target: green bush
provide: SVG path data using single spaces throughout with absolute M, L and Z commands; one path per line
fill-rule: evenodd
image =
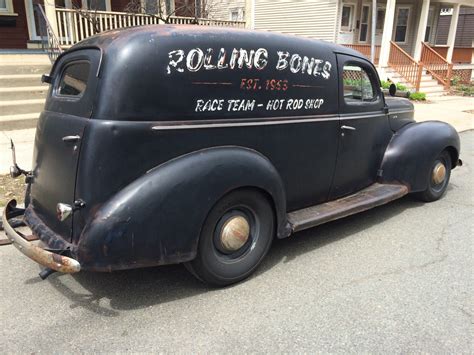
M 403 91 L 407 91 L 407 87 L 405 85 L 398 83 L 396 84 L 397 90 Z
M 459 76 L 453 76 L 451 80 L 451 85 L 453 86 L 457 86 L 459 83 L 461 79 Z
M 392 82 L 381 80 L 381 85 L 382 89 L 389 89 L 389 88 L 392 83 Z M 397 90 L 402 91 L 407 91 L 407 87 L 405 85 L 398 83 L 396 83 L 396 86 Z
M 472 85 L 467 85 L 469 84 L 463 85 L 462 84 L 458 86 L 457 85 L 456 89 L 461 91 L 462 92 L 464 96 L 474 96 L 474 86 Z
M 409 99 L 415 101 L 425 101 L 426 99 L 426 94 L 421 92 L 412 92 L 414 93 L 410 93 Z
M 391 82 L 386 81 L 382 80 L 381 81 L 381 87 L 384 89 L 389 89 Z

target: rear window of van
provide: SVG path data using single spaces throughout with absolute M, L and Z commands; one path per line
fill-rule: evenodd
M 82 96 L 86 89 L 89 75 L 90 67 L 90 63 L 86 61 L 80 61 L 68 65 L 64 70 L 56 92 L 60 96 L 69 96 L 78 97 Z

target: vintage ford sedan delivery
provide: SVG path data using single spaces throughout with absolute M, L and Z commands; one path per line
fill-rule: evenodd
M 11 174 L 15 177 L 24 174 L 27 182 L 25 209 L 16 208 L 16 201 L 10 201 L 4 211 L 3 222 L 7 236 L 19 250 L 46 268 L 41 274 L 44 278 L 52 271 L 72 273 L 82 270 L 109 271 L 183 262 L 197 278 L 216 285 L 227 285 L 246 278 L 256 269 L 268 251 L 274 238 L 285 238 L 298 231 L 378 206 L 411 193 L 426 201 L 438 200 L 446 190 L 452 169 L 459 164 L 460 142 L 457 132 L 447 124 L 435 121 L 416 123 L 413 118 L 413 105 L 406 99 L 383 96 L 375 67 L 358 52 L 344 47 L 319 41 L 264 32 L 219 28 L 158 25 L 112 31 L 94 36 L 74 46 L 58 58 L 49 75 L 42 77 L 50 86 L 48 97 L 37 126 L 33 170 L 27 173 L 14 164 Z M 39 246 L 24 238 L 12 221 L 20 218 L 41 241 Z

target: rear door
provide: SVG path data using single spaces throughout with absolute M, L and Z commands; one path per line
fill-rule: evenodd
M 85 128 L 92 113 L 94 100 L 97 84 L 96 74 L 100 58 L 99 50 L 88 49 L 76 51 L 62 57 L 54 67 L 51 75 L 53 79 L 48 95 L 47 102 L 38 122 L 35 143 L 35 150 L 33 162 L 34 177 L 31 187 L 31 201 L 36 212 L 46 225 L 66 239 L 70 239 L 72 231 L 72 217 L 62 222 L 56 218 L 56 205 L 61 202 L 72 206 L 74 202 L 76 175 L 82 139 Z
M 338 55 L 339 93 L 340 135 L 336 168 L 330 195 L 330 199 L 341 197 L 355 192 L 375 182 L 383 154 L 392 134 L 389 125 L 388 118 L 384 111 L 384 100 L 380 89 L 379 80 L 374 68 L 369 62 L 352 56 Z

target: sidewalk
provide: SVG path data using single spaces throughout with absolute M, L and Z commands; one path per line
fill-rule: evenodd
M 23 130 L 3 131 L 0 132 L 0 174 L 5 174 L 9 172 L 10 167 L 12 164 L 12 153 L 10 147 L 10 139 L 14 140 L 16 151 L 16 156 L 18 165 L 25 170 L 30 170 L 32 165 L 31 161 L 32 159 L 33 149 L 35 134 L 35 129 L 21 129 Z
M 430 120 L 437 120 L 444 121 L 455 127 L 458 132 L 474 129 L 474 97 L 448 96 L 441 96 L 430 102 L 424 103 L 415 103 L 415 119 L 419 122 Z M 472 111 L 470 113 L 465 111 Z
M 454 126 L 458 132 L 474 129 L 474 98 L 454 96 L 442 96 L 433 101 L 426 103 L 415 103 L 415 119 L 420 122 L 430 120 L 439 120 L 444 121 Z M 17 161 L 20 167 L 26 170 L 31 169 L 31 160 L 32 158 L 35 129 L 24 129 L 22 130 L 4 131 L 0 132 L 0 174 L 8 173 L 11 162 L 10 137 L 15 141 Z M 472 113 L 468 114 L 469 109 Z

